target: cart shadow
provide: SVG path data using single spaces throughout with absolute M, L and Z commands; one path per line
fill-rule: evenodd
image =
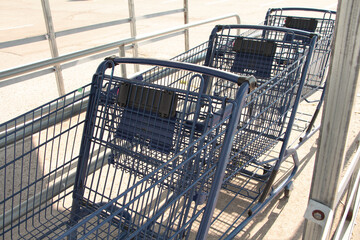
M 76 164 L 72 163 L 77 148 L 75 146 L 80 145 L 75 130 L 63 131 L 66 134 L 58 135 L 62 128 L 66 128 L 71 122 L 63 120 L 62 124 L 54 126 L 48 127 L 44 130 L 34 131 L 28 136 L 12 142 L 12 137 L 22 133 L 20 128 L 13 131 L 9 130 L 7 133 L 7 140 L 6 145 L 0 149 L 0 178 L 2 181 L 0 184 L 0 207 L 4 210 L 1 214 L 1 219 L 6 219 L 3 227 L 5 239 L 31 238 L 35 238 L 43 235 L 46 236 L 50 226 L 54 226 L 60 219 L 64 219 L 68 213 L 67 206 L 64 205 L 64 201 L 59 201 L 66 192 L 55 193 L 65 186 L 65 181 L 66 173 L 75 168 Z M 68 143 L 70 136 L 74 136 L 76 144 L 72 145 Z M 31 231 L 36 232 L 36 236 L 31 235 Z M 62 184 L 58 184 L 60 179 Z M 69 151 L 70 147 L 73 152 Z

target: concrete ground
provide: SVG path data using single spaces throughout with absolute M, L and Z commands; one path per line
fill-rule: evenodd
M 312 139 L 304 144 L 298 152 L 301 163 L 299 172 L 295 178 L 295 188 L 290 198 L 280 196 L 268 205 L 242 232 L 241 239 L 301 239 L 304 225 L 304 213 L 307 205 L 317 147 L 318 132 Z M 260 0 L 247 1 L 225 0 L 211 0 L 207 1 L 193 0 L 189 2 L 189 16 L 190 22 L 198 21 L 231 13 L 240 14 L 242 24 L 257 24 L 262 21 L 268 8 L 275 7 L 309 7 L 336 10 L 337 0 L 321 0 L 317 1 L 303 0 L 272 0 L 268 1 Z M 128 18 L 127 0 L 101 0 L 79 1 L 53 0 L 50 3 L 55 31 L 59 31 L 114 20 Z M 57 97 L 58 97 L 54 75 L 46 75 L 33 79 L 0 88 L 0 122 L 3 122 Z M 0 1 L 0 38 L 2 42 L 44 34 L 46 32 L 40 1 L 24 0 L 17 1 Z M 128 25 L 123 25 L 57 38 L 57 42 L 60 55 L 97 46 L 121 39 L 130 37 L 130 29 Z M 37 43 L 0 49 L 0 71 L 10 68 L 51 57 L 47 41 Z M 139 46 L 139 56 L 167 59 L 184 51 L 183 37 L 179 36 L 160 42 Z M 85 63 L 78 61 L 77 66 L 63 71 L 65 88 L 67 92 L 89 83 L 94 72 L 101 59 Z M 183 24 L 182 13 L 160 18 L 137 20 L 137 34 L 140 35 Z M 166 0 L 156 1 L 136 0 L 135 5 L 135 11 L 137 16 L 173 9 L 182 8 L 182 0 Z M 212 23 L 190 30 L 190 46 L 192 47 L 207 40 L 209 34 L 215 23 Z M 359 95 L 357 95 L 357 108 L 354 112 L 355 119 L 359 119 Z M 216 24 L 236 23 L 234 18 L 217 22 Z M 360 239 L 360 229 L 356 226 L 353 239 Z M 350 135 L 355 139 L 359 131 L 359 127 L 352 129 Z M 131 56 L 130 50 L 126 55 Z

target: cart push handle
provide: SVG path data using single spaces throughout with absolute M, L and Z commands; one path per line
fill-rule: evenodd
M 295 7 L 287 7 L 283 8 L 270 8 L 268 9 L 268 13 L 270 13 L 276 11 L 302 11 L 307 12 L 305 11 L 312 12 L 316 12 L 325 13 L 336 14 L 336 11 L 332 10 L 324 9 L 313 8 Z
M 188 63 L 169 60 L 162 60 L 150 58 L 127 58 L 109 57 L 104 59 L 106 60 L 101 64 L 98 70 L 101 70 L 102 66 L 109 68 L 113 67 L 114 65 L 123 64 L 138 64 L 158 66 L 167 67 L 185 70 L 196 72 L 202 74 L 220 78 L 233 82 L 240 85 L 246 81 L 249 85 L 250 92 L 256 88 L 256 78 L 253 76 L 241 76 L 237 74 L 232 73 L 221 70 L 215 68 Z
M 274 26 L 260 25 L 241 25 L 235 24 L 233 25 L 216 25 L 215 29 L 213 29 L 217 32 L 220 31 L 224 29 L 243 29 L 256 30 L 271 31 L 275 31 L 287 33 L 291 33 L 297 35 L 310 38 L 315 42 L 318 37 L 319 34 L 312 32 L 297 29 L 291 28 L 278 27 Z

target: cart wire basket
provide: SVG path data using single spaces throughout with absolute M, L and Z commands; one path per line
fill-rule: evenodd
M 0 206 L 3 212 L 0 218 L 0 235 L 2 239 L 95 239 L 188 239 L 196 235 L 194 222 L 205 212 L 209 191 L 216 175 L 222 172 L 218 168 L 225 169 L 237 124 L 249 89 L 254 87 L 255 78 L 234 74 L 211 68 L 185 63 L 147 59 L 109 58 L 99 65 L 91 84 L 20 116 L 1 125 L 1 155 L 0 169 L 1 185 Z M 237 90 L 236 96 L 229 98 L 204 93 L 205 78 L 223 79 L 236 84 Z M 118 69 L 125 63 L 155 66 L 152 70 L 129 79 L 115 76 Z

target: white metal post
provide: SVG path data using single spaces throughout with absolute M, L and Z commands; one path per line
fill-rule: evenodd
M 130 25 L 131 37 L 135 38 L 137 36 L 136 25 L 135 9 L 134 5 L 134 1 L 132 0 L 128 0 L 128 7 L 129 11 Z M 137 43 L 133 43 L 132 45 L 133 55 L 134 57 L 138 57 L 138 45 Z M 138 65 L 134 65 L 135 72 L 137 72 L 139 71 L 139 67 Z
M 184 0 L 184 24 L 188 24 L 189 22 L 189 12 L 188 14 L 189 9 L 188 4 L 188 0 Z M 185 51 L 188 51 L 189 49 L 189 29 L 185 29 L 184 31 L 185 45 Z
M 125 57 L 125 45 L 123 44 L 124 45 L 120 45 L 119 48 L 119 56 L 121 57 Z M 122 77 L 127 78 L 126 64 L 125 66 L 125 64 L 121 64 L 121 71 Z
M 59 56 L 54 29 L 53 24 L 50 7 L 49 2 L 48 0 L 41 0 L 44 17 L 47 31 L 47 37 L 49 42 L 51 54 L 52 58 L 55 58 Z M 65 94 L 65 90 L 63 80 L 62 72 L 60 64 L 56 64 L 54 67 L 57 85 L 59 96 L 61 96 Z
M 337 196 L 336 195 L 340 177 L 343 168 L 345 148 L 345 144 L 348 132 L 351 113 L 358 80 L 360 60 L 360 1 L 356 0 L 340 0 L 338 4 L 334 48 L 327 81 L 326 93 L 322 118 L 318 148 L 309 198 L 311 202 L 317 202 L 319 207 L 322 205 L 334 210 L 336 203 Z M 327 226 L 332 224 L 332 217 L 325 214 L 321 210 L 314 208 L 309 213 L 309 207 L 307 212 L 310 217 L 306 220 L 303 239 L 326 239 L 328 236 L 327 228 L 322 226 L 315 221 L 326 222 L 323 226 Z

